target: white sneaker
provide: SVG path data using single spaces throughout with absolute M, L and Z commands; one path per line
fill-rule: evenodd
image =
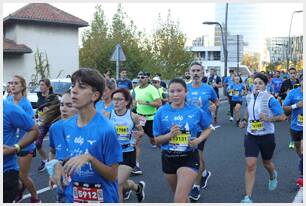
M 229 119 L 229 121 L 233 121 L 235 119 L 231 116 Z

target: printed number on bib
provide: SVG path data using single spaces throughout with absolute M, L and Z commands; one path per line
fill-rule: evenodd
M 145 126 L 146 121 L 147 121 L 145 117 L 143 116 L 139 116 L 139 121 L 141 126 Z
M 262 122 L 258 120 L 255 120 L 251 121 L 251 130 L 254 131 L 260 131 L 264 129 L 264 127 L 263 122 Z
M 239 91 L 238 90 L 234 90 L 233 93 L 234 96 L 239 96 Z
M 91 184 L 75 182 L 73 188 L 73 196 L 74 202 L 86 203 L 93 202 L 102 203 L 103 201 L 103 191 L 101 187 L 101 184 Z
M 297 125 L 299 126 L 303 126 L 303 114 L 299 114 L 297 117 Z
M 116 126 L 116 131 L 118 135 L 127 135 L 128 133 L 128 127 L 126 126 Z
M 188 142 L 190 137 L 190 134 L 185 132 L 182 132 L 182 133 L 176 136 L 171 138 L 169 142 L 170 146 L 170 150 L 177 151 L 184 151 L 186 150 L 188 146 Z
M 232 96 L 233 92 L 233 90 L 228 90 L 229 96 Z

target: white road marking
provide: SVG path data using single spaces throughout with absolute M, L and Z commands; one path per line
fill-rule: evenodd
M 51 189 L 48 185 L 48 187 L 43 188 L 37 191 L 37 194 L 41 194 L 47 191 L 51 190 Z M 24 200 L 32 196 L 31 195 L 29 192 L 28 194 L 24 195 L 22 199 Z M 55 189 L 57 186 L 56 185 L 52 188 Z
M 303 187 L 301 187 L 297 193 L 292 203 L 303 203 Z

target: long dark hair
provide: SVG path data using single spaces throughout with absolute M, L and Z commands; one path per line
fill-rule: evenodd
M 47 86 L 49 87 L 49 94 L 52 94 L 53 92 L 53 87 L 51 85 L 51 81 L 48 79 L 42 79 L 38 82 L 41 83 L 39 82 L 44 82 L 46 85 Z

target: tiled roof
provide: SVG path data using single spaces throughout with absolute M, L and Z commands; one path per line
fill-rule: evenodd
M 12 40 L 8 39 L 3 39 L 3 52 L 6 53 L 32 53 L 32 49 L 27 46 L 23 44 L 16 44 L 16 42 Z
M 8 16 L 4 18 L 3 25 L 7 24 L 11 22 L 18 21 L 27 21 L 45 23 L 51 23 L 60 24 L 71 25 L 79 27 L 89 26 L 87 22 L 79 18 L 65 12 L 61 10 L 46 3 L 31 3 L 21 8 Z

